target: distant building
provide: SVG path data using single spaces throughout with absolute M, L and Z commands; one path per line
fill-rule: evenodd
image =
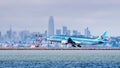
M 70 29 L 69 31 L 68 29 L 66 35 L 69 36 L 71 35 Z
M 80 36 L 82 34 L 76 30 L 73 30 L 72 35 L 73 36 Z
M 47 37 L 47 30 L 45 30 L 43 36 Z
M 53 16 L 51 16 L 49 17 L 48 30 L 48 36 L 50 36 L 54 35 L 54 21 Z
M 82 34 L 80 33 L 79 31 L 77 34 L 78 36 Z
M 78 35 L 78 31 L 77 30 L 73 30 L 72 36 L 77 36 Z
M 28 32 L 30 31 L 22 31 L 19 33 L 19 37 L 20 36 L 22 41 L 24 41 L 28 38 L 30 33 Z
M 0 39 L 2 36 L 1 31 L 0 33 Z
M 70 30 L 68 30 L 66 26 L 63 26 L 63 35 L 68 36 L 72 35 L 71 34 Z
M 57 29 L 56 31 L 56 35 L 61 35 L 61 29 Z
M 6 30 L 7 40 L 11 40 L 12 38 L 12 34 L 13 34 L 11 26 L 10 28 L 7 32 Z
M 1 31 L 0 34 L 0 41 L 2 37 Z
M 12 34 L 12 40 L 15 40 L 17 36 L 17 32 L 13 31 Z
M 32 32 L 31 35 L 31 39 L 35 39 L 37 34 L 39 33 L 37 32 Z
M 67 27 L 65 26 L 63 26 L 63 35 L 67 35 Z
M 85 37 L 90 37 L 91 36 L 90 29 L 89 31 L 88 27 L 84 29 L 85 35 L 84 33 Z

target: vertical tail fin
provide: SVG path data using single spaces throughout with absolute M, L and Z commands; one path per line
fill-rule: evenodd
M 97 38 L 100 39 L 105 39 L 106 37 L 107 32 L 105 31 Z

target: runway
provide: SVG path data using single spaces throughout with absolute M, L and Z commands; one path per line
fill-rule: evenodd
M 80 47 L 82 48 L 76 47 L 67 48 L 63 48 L 51 47 L 48 48 L 44 47 L 38 47 L 34 48 L 24 47 L 7 47 L 5 48 L 1 47 L 0 50 L 120 50 L 120 47 Z

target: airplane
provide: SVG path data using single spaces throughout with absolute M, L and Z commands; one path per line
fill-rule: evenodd
M 75 37 L 61 36 L 50 36 L 46 39 L 52 43 L 53 42 L 61 42 L 63 44 L 70 44 L 68 43 L 72 44 L 72 47 L 81 47 L 82 44 L 87 45 L 91 45 L 102 44 L 106 42 L 106 36 L 107 32 L 105 30 L 98 38 L 94 39 L 83 38 Z

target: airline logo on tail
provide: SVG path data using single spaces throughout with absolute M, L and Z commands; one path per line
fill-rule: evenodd
M 105 39 L 106 37 L 107 32 L 105 31 L 106 32 L 102 32 L 104 33 L 100 35 L 98 39 L 100 40 L 101 39 Z

